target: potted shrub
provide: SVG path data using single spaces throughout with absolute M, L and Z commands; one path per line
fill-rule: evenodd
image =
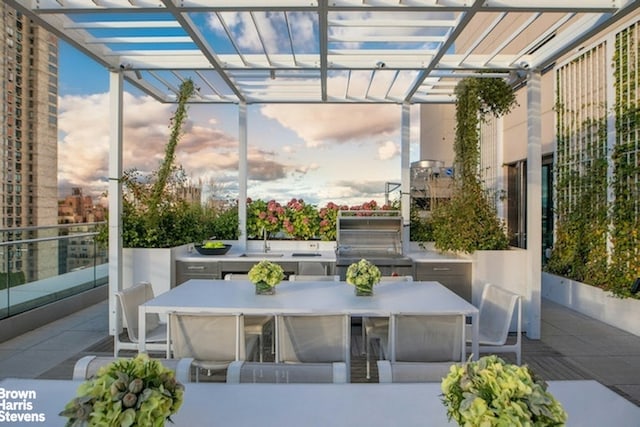
M 361 259 L 359 262 L 351 264 L 348 268 L 346 274 L 346 282 L 354 286 L 356 295 L 361 296 L 373 296 L 373 286 L 380 282 L 381 277 L 381 273 L 378 267 L 366 259 Z
M 452 365 L 449 373 L 442 381 L 443 402 L 447 409 L 448 418 L 461 426 L 482 426 L 486 427 L 503 426 L 563 426 L 567 419 L 567 415 L 560 403 L 548 392 L 546 383 L 537 377 L 526 365 L 520 366 L 507 363 L 495 355 L 481 357 L 477 362 L 468 362 L 462 365 Z
M 107 426 L 116 425 L 124 427 L 131 426 L 164 426 L 166 421 L 171 421 L 170 417 L 178 411 L 183 402 L 184 386 L 175 380 L 175 372 L 164 367 L 159 361 L 150 359 L 146 354 L 141 354 L 132 359 L 121 359 L 100 368 L 95 376 L 78 386 L 78 395 L 67 404 L 60 415 L 69 418 L 66 426 Z

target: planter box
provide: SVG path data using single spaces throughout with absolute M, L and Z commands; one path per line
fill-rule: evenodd
M 603 291 L 602 289 L 563 277 L 544 272 L 542 272 L 542 297 L 555 302 L 610 325 L 633 334 L 640 336 L 640 322 L 638 322 L 638 313 L 640 313 L 640 300 L 628 298 L 622 299 L 614 296 L 609 292 Z
M 176 254 L 180 251 L 184 251 L 187 245 L 171 248 L 123 248 L 123 287 L 126 288 L 136 283 L 143 281 L 151 282 L 155 296 L 167 291 L 175 286 L 175 262 Z

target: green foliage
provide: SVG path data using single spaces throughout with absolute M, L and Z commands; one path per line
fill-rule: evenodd
M 6 286 L 12 287 L 24 284 L 26 283 L 26 277 L 23 271 L 18 272 L 4 273 L 0 273 L 0 290 L 8 288 Z
M 494 208 L 489 202 L 479 183 L 473 184 L 469 183 L 463 191 L 456 191 L 451 200 L 443 204 L 433 211 L 431 221 L 435 246 L 440 251 L 460 251 L 472 254 L 475 250 L 500 250 L 507 249 L 510 241 L 504 231 L 504 226 L 502 222 L 497 216 Z
M 556 237 L 552 254 L 546 267 L 547 271 L 608 290 L 618 297 L 640 297 L 630 294 L 630 286 L 640 274 L 640 201 L 640 164 L 638 160 L 638 131 L 640 127 L 640 111 L 630 94 L 636 93 L 638 82 L 630 67 L 629 58 L 638 56 L 638 44 L 632 43 L 633 31 L 631 27 L 616 35 L 616 43 L 613 66 L 616 86 L 615 117 L 616 143 L 609 163 L 607 147 L 607 111 L 598 119 L 586 120 L 576 127 L 576 112 L 570 111 L 558 100 L 557 104 L 558 140 L 558 163 L 556 167 L 556 198 L 557 207 Z M 607 171 L 609 167 L 613 167 L 613 177 L 607 181 Z M 579 139 L 579 150 L 570 145 L 573 139 Z M 576 159 L 580 156 L 584 160 L 577 165 Z M 609 194 L 612 190 L 614 198 L 609 201 Z
M 417 242 L 427 242 L 434 241 L 434 237 L 433 222 L 430 217 L 421 218 L 418 213 L 419 209 L 416 207 L 412 207 L 410 211 L 410 240 Z
M 568 417 L 562 406 L 547 389 L 547 384 L 533 373 L 526 365 L 520 366 L 507 363 L 495 355 L 482 357 L 477 362 L 468 362 L 462 366 L 452 365 L 449 373 L 442 381 L 443 402 L 447 409 L 448 418 L 454 420 L 459 426 L 481 426 L 485 427 L 510 426 L 564 426 Z
M 257 285 L 260 284 L 270 287 L 274 287 L 280 283 L 284 278 L 284 270 L 279 264 L 271 262 L 267 260 L 262 260 L 251 268 L 248 273 L 249 278 L 251 282 Z
M 471 253 L 477 250 L 508 249 L 508 239 L 505 229 L 489 199 L 483 190 L 478 176 L 479 154 L 479 123 L 488 114 L 499 116 L 508 113 L 516 103 L 512 88 L 503 79 L 479 78 L 467 78 L 458 83 L 456 90 L 457 99 L 456 106 L 456 135 L 454 145 L 456 178 L 456 184 L 452 198 L 449 202 L 439 204 L 433 211 L 431 222 L 435 244 L 439 250 L 460 251 Z
M 144 353 L 132 359 L 120 359 L 99 369 L 95 376 L 78 386 L 78 396 L 68 403 L 60 415 L 69 418 L 65 426 L 164 426 L 166 420 L 171 421 L 170 417 L 178 411 L 183 402 L 184 386 L 175 380 L 175 372 L 164 367 L 159 361 L 151 359 Z
M 123 191 L 122 238 L 124 247 L 135 248 L 166 248 L 201 241 L 214 236 L 219 239 L 234 239 L 238 237 L 237 208 L 223 209 L 202 206 L 199 202 L 188 202 L 185 198 L 187 186 L 186 174 L 180 166 L 174 165 L 176 147 L 181 135 L 183 125 L 186 119 L 186 105 L 194 90 L 192 81 L 186 79 L 180 87 L 177 109 L 172 119 L 170 138 L 165 149 L 165 156 L 158 170 L 146 177 L 134 169 L 125 171 L 121 180 Z M 108 229 L 106 225 L 98 229 L 97 241 L 105 246 L 108 241 Z M 235 220 L 230 216 L 235 215 Z

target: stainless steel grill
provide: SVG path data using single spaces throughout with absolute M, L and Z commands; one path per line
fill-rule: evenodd
M 344 281 L 348 265 L 364 258 L 375 264 L 381 271 L 383 275 L 413 275 L 413 263 L 411 259 L 403 254 L 402 235 L 403 220 L 398 211 L 376 211 L 364 213 L 360 211 L 340 211 L 337 220 L 337 236 L 336 271 Z

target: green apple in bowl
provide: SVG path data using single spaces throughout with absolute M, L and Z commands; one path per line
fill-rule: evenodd
M 224 248 L 225 246 L 226 245 L 222 242 L 218 241 L 207 241 L 201 246 L 204 248 L 211 249 L 220 248 Z

